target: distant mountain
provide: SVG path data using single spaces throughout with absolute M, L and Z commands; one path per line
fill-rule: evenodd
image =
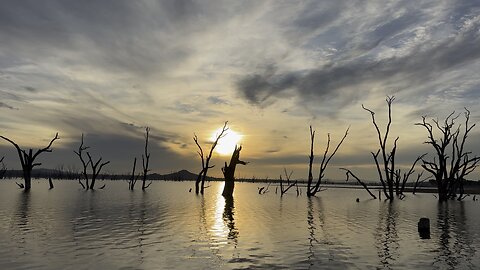
M 64 171 L 53 169 L 40 168 L 32 170 L 32 178 L 48 178 L 50 177 L 54 179 L 77 179 L 82 176 L 78 173 Z M 180 170 L 180 171 L 167 174 L 163 174 L 153 173 L 148 175 L 146 179 L 153 180 L 162 180 L 185 181 L 195 181 L 198 175 L 190 172 L 187 170 Z M 98 179 L 109 179 L 114 180 L 125 179 L 129 179 L 132 175 L 116 174 L 105 174 L 101 173 Z M 23 178 L 23 170 L 7 170 L 4 178 Z M 207 180 L 219 180 L 219 178 L 207 177 Z
M 186 170 L 179 170 L 181 171 L 171 173 L 169 174 L 160 174 L 156 173 L 150 174 L 148 175 L 148 179 L 155 180 L 170 180 L 179 181 L 192 180 L 196 180 L 198 175 L 190 172 Z

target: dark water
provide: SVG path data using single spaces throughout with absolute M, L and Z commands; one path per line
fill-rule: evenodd
M 156 182 L 146 191 L 128 191 L 126 182 L 106 182 L 106 189 L 87 193 L 79 188 L 78 182 L 56 181 L 55 189 L 49 190 L 46 181 L 33 183 L 33 189 L 28 195 L 21 192 L 11 180 L 0 182 L 0 269 L 241 269 L 245 268 L 288 269 L 478 269 L 480 262 L 480 202 L 471 200 L 439 204 L 431 194 L 409 195 L 405 200 L 391 203 L 370 199 L 364 190 L 330 189 L 321 193 L 318 198 L 297 197 L 293 192 L 281 198 L 272 191 L 264 195 L 257 195 L 257 184 L 239 183 L 236 188 L 234 201 L 226 201 L 221 195 L 222 183 L 212 183 L 203 197 L 187 192 L 193 183 Z M 431 218 L 431 239 L 420 239 L 417 230 L 418 219 L 423 216 Z M 358 196 L 361 202 L 354 202 Z

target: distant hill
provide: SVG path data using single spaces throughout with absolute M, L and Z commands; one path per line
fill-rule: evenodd
M 196 180 L 196 179 L 198 175 L 190 172 L 187 170 L 179 170 L 181 171 L 171 173 L 169 174 L 160 174 L 156 173 L 150 174 L 148 175 L 148 179 L 155 180 L 172 180 L 179 181 L 192 180 Z
M 54 179 L 77 179 L 82 176 L 79 173 L 64 171 L 53 169 L 40 168 L 32 170 L 32 178 L 48 178 L 50 177 Z M 187 170 L 180 170 L 180 171 L 167 174 L 163 174 L 153 173 L 148 175 L 146 179 L 153 180 L 162 180 L 185 181 L 195 181 L 198 175 L 190 172 Z M 100 174 L 98 179 L 110 179 L 112 180 L 129 179 L 132 175 L 118 174 Z M 23 178 L 23 170 L 7 170 L 5 174 L 5 178 Z M 219 178 L 207 177 L 207 180 L 219 180 Z

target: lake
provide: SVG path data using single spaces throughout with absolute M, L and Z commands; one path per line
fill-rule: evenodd
M 480 264 L 480 202 L 468 197 L 464 202 L 452 201 L 440 204 L 432 194 L 407 195 L 404 200 L 392 202 L 372 200 L 364 190 L 331 188 L 310 199 L 303 195 L 297 197 L 293 189 L 281 198 L 272 185 L 268 193 L 259 196 L 257 188 L 265 184 L 237 183 L 233 201 L 226 201 L 221 195 L 223 183 L 210 183 L 203 197 L 188 192 L 194 182 L 154 182 L 146 192 L 129 190 L 125 181 L 104 181 L 106 189 L 86 192 L 75 181 L 54 181 L 55 188 L 49 191 L 47 180 L 33 180 L 31 193 L 23 193 L 11 180 L 1 180 L 0 185 L 0 269 L 242 269 L 477 269 Z M 431 239 L 421 239 L 417 231 L 417 223 L 420 217 L 430 217 Z

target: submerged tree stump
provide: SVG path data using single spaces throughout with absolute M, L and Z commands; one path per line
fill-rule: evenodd
M 430 222 L 429 218 L 424 218 L 420 218 L 420 219 L 418 223 L 418 228 L 419 236 L 423 239 L 430 239 Z
M 235 178 L 234 176 L 237 163 L 238 164 L 245 165 L 248 163 L 239 159 L 241 148 L 243 147 L 239 146 L 239 147 L 236 146 L 231 158 L 229 166 L 225 161 L 225 167 L 221 168 L 224 175 L 225 180 L 225 184 L 223 192 L 222 191 L 222 196 L 227 197 L 233 197 L 234 186 Z
M 51 177 L 48 178 L 49 184 L 49 189 L 53 189 L 54 187 Z

